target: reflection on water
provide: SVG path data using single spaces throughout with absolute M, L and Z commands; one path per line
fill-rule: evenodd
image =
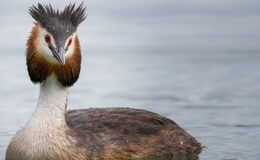
M 229 0 L 209 1 L 205 0 L 193 1 L 158 1 L 154 0 L 146 1 L 134 0 L 127 2 L 116 0 L 107 1 L 103 0 L 98 1 L 88 0 L 88 20 L 80 25 L 79 32 L 83 56 L 82 69 L 79 81 L 71 89 L 69 103 L 69 109 L 93 107 L 99 107 L 124 106 L 145 109 L 159 113 L 174 120 L 207 147 L 199 156 L 199 160 L 212 159 L 259 159 L 260 139 L 260 107 L 260 87 L 259 83 L 260 75 L 260 34 L 259 30 L 260 26 L 260 2 L 255 0 L 244 1 L 240 0 Z M 0 160 L 4 155 L 6 147 L 14 134 L 29 118 L 36 104 L 38 93 L 38 86 L 32 85 L 28 77 L 26 70 L 24 53 L 26 40 L 32 24 L 32 18 L 27 14 L 27 9 L 34 1 L 10 1 L 3 1 L 0 7 L 0 36 L 0 94 Z M 64 6 L 65 1 L 50 1 L 60 7 Z M 188 159 L 186 156 L 178 159 Z

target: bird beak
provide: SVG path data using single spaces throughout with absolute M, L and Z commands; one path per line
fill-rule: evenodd
M 54 57 L 57 59 L 60 64 L 65 65 L 65 54 L 66 52 L 64 48 L 63 47 L 59 47 L 59 48 L 54 50 L 53 53 Z

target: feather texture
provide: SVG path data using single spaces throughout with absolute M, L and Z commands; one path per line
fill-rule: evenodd
M 33 5 L 29 10 L 30 15 L 37 21 L 41 23 L 44 26 L 48 25 L 49 21 L 51 18 L 55 18 L 71 24 L 76 27 L 83 21 L 84 21 L 86 17 L 85 13 L 86 7 L 83 6 L 83 3 L 81 3 L 77 8 L 75 4 L 76 3 L 67 5 L 63 11 L 59 11 L 58 9 L 55 10 L 50 4 L 48 5 L 43 5 L 40 3 L 39 2 L 37 6 Z
M 86 156 L 90 159 L 96 159 L 101 160 L 102 158 L 107 160 L 120 159 L 143 158 L 148 157 L 173 156 L 180 155 L 197 154 L 201 151 L 202 147 L 200 143 L 171 120 L 155 113 L 143 110 L 130 108 L 93 108 L 89 109 L 85 109 L 68 111 L 66 114 L 66 121 L 68 126 L 75 135 L 70 135 L 77 139 L 77 146 L 80 148 L 84 148 Z

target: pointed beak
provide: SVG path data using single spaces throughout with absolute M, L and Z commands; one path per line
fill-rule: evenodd
M 57 48 L 59 49 L 55 49 L 54 53 L 53 51 L 54 56 L 58 61 L 60 64 L 65 65 L 65 54 L 66 52 L 64 48 L 62 47 Z

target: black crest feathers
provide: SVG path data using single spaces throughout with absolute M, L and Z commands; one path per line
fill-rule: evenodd
M 29 8 L 29 14 L 44 27 L 48 26 L 46 25 L 51 25 L 54 23 L 51 21 L 57 21 L 57 20 L 76 29 L 81 22 L 85 20 L 86 16 L 85 13 L 86 9 L 82 2 L 77 8 L 75 4 L 76 3 L 67 5 L 63 11 L 60 11 L 53 8 L 50 4 L 48 5 L 43 5 L 39 3 L 38 4 L 37 6 L 33 5 L 33 6 Z

